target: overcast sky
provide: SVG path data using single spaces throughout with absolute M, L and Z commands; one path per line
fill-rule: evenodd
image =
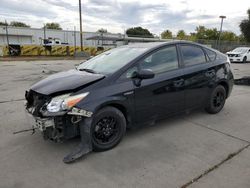
M 82 0 L 83 22 L 83 31 L 95 31 L 101 28 L 106 28 L 109 32 L 122 33 L 129 27 L 140 26 L 148 28 L 153 33 L 159 35 L 164 29 L 169 29 L 175 33 L 182 28 L 187 32 L 194 32 L 196 26 L 200 25 L 204 25 L 207 27 L 214 27 L 219 28 L 220 21 L 218 17 L 221 15 L 227 15 L 224 26 L 224 30 L 230 30 L 239 34 L 240 32 L 238 26 L 241 20 L 247 17 L 246 12 L 249 7 L 250 9 L 250 1 L 248 0 L 231 1 L 227 0 L 208 0 L 206 1 L 200 0 L 118 0 Z M 45 22 L 58 22 L 65 29 L 73 30 L 75 25 L 79 29 L 78 12 L 78 0 L 0 0 L 0 21 L 4 21 L 5 19 L 9 22 L 15 20 L 24 22 L 34 27 L 41 28 Z

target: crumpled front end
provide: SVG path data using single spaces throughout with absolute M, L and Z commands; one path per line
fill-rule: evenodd
M 68 114 L 68 111 L 64 111 L 59 113 L 54 113 L 54 115 L 50 114 L 46 114 L 46 107 L 48 104 L 52 99 L 52 97 L 46 95 L 40 94 L 32 90 L 28 91 L 26 91 L 25 97 L 27 101 L 25 106 L 26 110 L 26 115 L 29 123 L 32 127 L 41 131 L 43 135 L 44 139 L 48 139 L 57 142 L 61 142 L 67 139 L 69 139 L 75 137 L 79 135 L 79 123 L 82 119 L 83 117 L 79 115 L 72 114 Z

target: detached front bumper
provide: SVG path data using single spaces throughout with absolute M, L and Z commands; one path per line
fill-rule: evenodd
M 80 120 L 75 116 L 68 115 L 42 118 L 40 117 L 35 116 L 30 112 L 26 109 L 26 118 L 29 125 L 33 128 L 39 130 L 42 134 L 44 139 L 47 140 L 51 140 L 55 142 L 62 142 L 65 140 L 75 137 L 79 135 L 79 124 Z
M 80 109 L 74 108 L 69 112 L 63 116 L 45 117 L 43 118 L 33 115 L 34 110 L 30 109 L 26 107 L 26 115 L 28 123 L 34 128 L 39 129 L 42 133 L 45 140 L 49 139 L 56 142 L 60 142 L 65 140 L 71 138 L 75 137 L 79 135 L 81 136 L 81 142 L 77 148 L 70 153 L 65 156 L 63 160 L 66 163 L 70 163 L 92 151 L 91 133 L 90 135 L 92 118 L 88 118 L 92 116 L 92 112 Z

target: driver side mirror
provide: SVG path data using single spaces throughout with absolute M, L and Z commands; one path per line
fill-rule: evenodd
M 137 78 L 141 80 L 145 79 L 149 79 L 154 78 L 155 74 L 152 70 L 148 69 L 144 69 L 137 71 L 133 72 L 132 76 L 130 77 L 133 78 Z
M 131 76 L 131 77 L 133 80 L 134 85 L 138 87 L 140 86 L 143 79 L 150 79 L 154 77 L 155 75 L 155 74 L 152 70 L 148 69 L 141 69 L 143 70 L 133 72 Z

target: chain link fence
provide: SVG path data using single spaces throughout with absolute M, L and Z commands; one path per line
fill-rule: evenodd
M 202 40 L 200 39 L 193 41 L 201 44 L 206 45 L 213 48 L 218 50 L 224 53 L 232 50 L 238 47 L 250 47 L 250 43 L 243 42 L 239 41 L 220 41 L 220 42 L 219 44 L 217 40 Z

